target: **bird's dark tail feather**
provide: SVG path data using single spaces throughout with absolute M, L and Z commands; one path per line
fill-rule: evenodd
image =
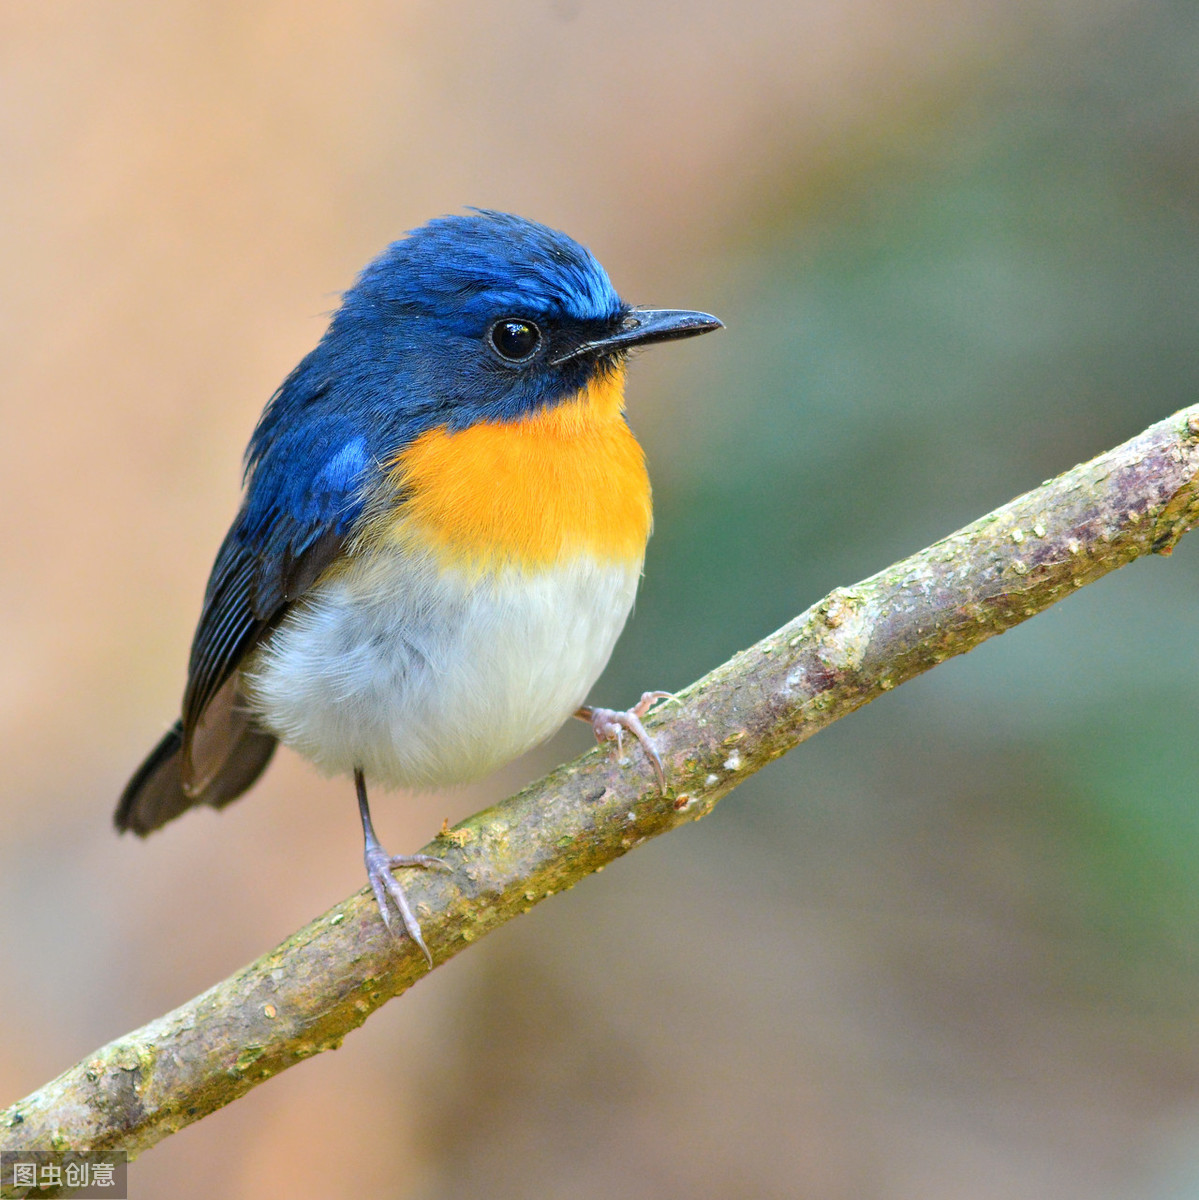
M 197 804 L 205 804 L 219 808 L 230 802 L 251 786 L 266 767 L 277 745 L 273 736 L 248 728 L 243 731 L 216 774 L 199 792 L 189 795 L 182 783 L 183 728 L 181 722 L 176 722 L 149 755 L 124 790 L 113 818 L 119 831 L 131 830 L 143 837 Z

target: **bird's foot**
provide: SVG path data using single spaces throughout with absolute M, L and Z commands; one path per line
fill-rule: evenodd
M 365 847 L 364 856 L 368 878 L 385 925 L 394 935 L 399 933 L 393 926 L 389 898 L 399 913 L 404 928 L 423 953 L 431 968 L 433 964 L 432 956 L 423 939 L 419 923 L 408 902 L 404 892 L 391 870 L 398 867 L 414 867 L 451 870 L 450 865 L 440 858 L 428 855 L 392 856 L 377 843 Z
M 641 745 L 653 767 L 662 793 L 666 793 L 666 776 L 660 755 L 644 727 L 641 720 L 659 700 L 674 698 L 672 693 L 661 691 L 645 692 L 638 703 L 627 711 L 585 706 L 578 709 L 574 715 L 579 719 L 589 721 L 598 743 L 615 739 L 618 757 L 623 751 L 623 736 L 625 732 L 631 733 Z

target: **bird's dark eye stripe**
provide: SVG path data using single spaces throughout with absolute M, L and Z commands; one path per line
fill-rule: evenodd
M 490 331 L 490 339 L 496 351 L 507 361 L 520 362 L 529 359 L 537 350 L 540 345 L 542 337 L 539 327 L 533 322 L 520 318 L 508 317 L 495 322 Z

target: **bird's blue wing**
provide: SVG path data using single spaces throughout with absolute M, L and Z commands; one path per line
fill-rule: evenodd
M 127 785 L 114 816 L 118 828 L 146 834 L 198 803 L 222 807 L 247 789 L 267 765 L 277 742 L 272 734 L 257 727 L 239 692 L 237 670 L 254 647 L 278 624 L 293 601 L 306 592 L 344 548 L 364 507 L 364 496 L 378 469 L 366 438 L 331 390 L 319 353 L 302 362 L 268 404 L 250 445 L 244 502 L 216 557 L 192 647 L 181 718 L 165 735 Z
M 192 647 L 182 713 L 185 746 L 190 746 L 193 734 L 204 713 L 250 651 L 282 617 L 291 602 L 306 591 L 342 550 L 363 507 L 364 482 L 372 465 L 366 441 L 343 416 L 327 415 L 305 421 L 296 429 L 273 439 L 252 458 L 245 502 L 217 554 Z

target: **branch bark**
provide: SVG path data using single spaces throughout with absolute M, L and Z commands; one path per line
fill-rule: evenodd
M 1199 405 L 1183 410 L 1108 453 L 1061 475 L 937 543 L 852 587 L 837 589 L 783 627 L 692 685 L 648 720 L 673 787 L 662 797 L 637 747 L 632 762 L 616 763 L 609 752 L 595 750 L 436 838 L 425 850 L 451 862 L 453 873 L 410 873 L 405 881 L 436 963 L 446 961 L 494 928 L 655 836 L 708 814 L 723 796 L 762 766 L 889 689 L 1027 619 L 1091 581 L 1149 552 L 1167 553 L 1199 519 Z M 335 1047 L 382 1004 L 405 991 L 425 973 L 425 960 L 408 939 L 397 943 L 386 932 L 365 888 L 298 932 L 277 948 L 190 1002 L 109 1044 L 0 1115 L 0 1149 L 121 1149 L 137 1154 L 304 1058 Z

